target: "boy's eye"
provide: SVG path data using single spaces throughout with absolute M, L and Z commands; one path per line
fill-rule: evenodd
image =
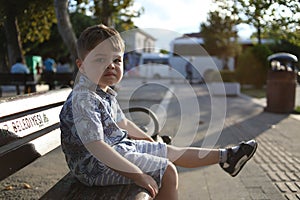
M 105 58 L 98 58 L 94 61 L 102 63 L 105 62 Z
M 118 58 L 113 60 L 114 63 L 118 63 L 122 62 L 122 60 Z

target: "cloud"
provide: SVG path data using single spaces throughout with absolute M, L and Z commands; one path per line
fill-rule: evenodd
M 145 10 L 145 12 L 140 18 L 134 19 L 136 25 L 142 28 L 161 28 L 179 32 L 182 33 L 191 32 L 195 32 L 199 31 L 200 23 L 206 21 L 207 14 L 210 8 L 211 0 L 149 0 L 135 0 L 135 7 L 137 8 L 142 6 Z

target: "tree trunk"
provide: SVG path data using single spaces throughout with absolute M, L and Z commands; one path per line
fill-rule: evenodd
M 107 25 L 105 26 L 110 26 L 112 25 L 110 17 L 112 15 L 111 10 L 109 5 L 109 1 L 107 0 L 103 0 L 102 3 L 102 7 L 101 20 L 102 24 Z
M 20 33 L 18 29 L 18 25 L 16 16 L 14 14 L 10 13 L 8 13 L 7 16 L 6 21 L 5 19 L 4 26 L 5 34 L 7 42 L 7 50 L 8 56 L 9 66 L 12 66 L 16 61 L 16 60 L 18 57 L 22 57 L 23 59 L 22 50 L 22 46 L 20 37 Z
M 69 15 L 68 10 L 68 0 L 54 0 L 54 4 L 57 21 L 57 24 L 59 32 L 64 42 L 68 48 L 70 52 L 72 59 L 72 64 L 74 64 L 77 57 L 76 42 L 77 39 L 74 32 L 72 28 L 72 24 L 71 24 Z

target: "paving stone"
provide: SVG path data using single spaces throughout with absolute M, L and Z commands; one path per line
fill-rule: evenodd
M 278 162 L 281 158 L 281 157 L 277 152 L 274 156 L 273 154 L 274 159 L 278 160 L 276 161 Z
M 300 172 L 295 172 L 295 176 L 299 179 L 297 180 L 300 180 Z
M 260 164 L 260 167 L 266 172 L 272 171 L 271 170 L 271 169 L 269 165 L 267 164 Z
M 278 164 L 270 163 L 269 166 L 272 171 L 277 172 L 275 171 L 280 171 L 278 167 Z
M 299 164 L 300 164 L 300 159 L 298 158 L 294 158 L 294 161 Z
M 282 181 L 288 181 L 289 179 L 284 172 L 276 172 L 276 173 L 280 178 Z
M 290 189 L 286 186 L 284 182 L 276 182 L 275 184 L 280 191 L 284 193 L 288 192 L 289 190 Z
M 286 151 L 285 149 L 281 148 L 280 151 L 276 152 L 282 157 L 286 157 L 287 156 Z
M 287 182 L 285 183 L 286 185 L 290 190 L 290 191 L 295 193 L 295 192 L 299 191 L 298 187 L 292 182 Z
M 283 199 L 283 197 L 282 193 L 278 190 L 277 186 L 274 186 L 276 185 L 268 182 L 264 182 L 266 183 L 262 184 L 262 189 L 263 191 L 270 200 L 280 199 L 281 200 Z
M 255 157 L 253 157 L 254 161 L 257 163 L 264 163 L 264 161 L 261 155 L 255 155 Z
M 290 181 L 297 181 L 298 179 L 299 178 L 295 176 L 294 172 L 286 172 L 286 174 Z
M 269 157 L 263 157 L 262 159 L 264 163 L 272 163 L 272 162 Z
M 300 171 L 300 164 L 294 163 L 293 164 L 294 168 L 295 167 L 297 171 Z
M 297 169 L 293 164 L 287 163 L 286 162 L 285 166 L 288 171 L 292 172 L 296 172 L 297 170 Z
M 300 182 L 295 182 L 295 184 L 300 190 Z
M 272 155 L 270 155 L 269 158 L 271 161 L 271 162 L 275 164 L 280 163 L 281 159 L 279 158 L 277 158 Z
M 285 196 L 287 200 L 299 200 L 295 194 L 286 194 L 283 196 Z
M 267 174 L 272 181 L 277 182 L 281 180 L 279 176 L 278 177 L 277 173 L 273 172 L 268 172 Z
M 251 199 L 258 200 L 264 199 L 268 199 L 268 198 L 263 192 L 261 187 L 252 187 L 254 188 L 249 188 L 247 189 L 251 197 Z
M 287 156 L 289 157 L 286 157 L 286 159 L 288 162 L 289 163 L 295 163 L 295 161 L 291 156 Z
M 283 164 L 277 164 L 277 166 L 280 172 L 281 171 L 287 171 L 287 170 L 286 166 L 282 163 Z

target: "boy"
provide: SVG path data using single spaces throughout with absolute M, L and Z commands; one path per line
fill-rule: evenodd
M 115 85 L 122 79 L 123 71 L 123 62 L 124 44 L 118 32 L 103 25 L 97 25 L 88 28 L 82 33 L 77 42 L 78 54 L 77 65 L 81 74 L 76 85 L 66 101 L 60 114 L 62 138 L 62 148 L 65 154 L 68 165 L 73 175 L 80 181 L 89 186 L 96 185 L 100 186 L 105 185 L 134 183 L 148 190 L 152 197 L 158 199 L 178 199 L 178 176 L 175 165 L 191 168 L 220 163 L 221 167 L 231 175 L 236 176 L 243 166 L 252 157 L 258 144 L 253 140 L 241 143 L 237 146 L 225 149 L 209 149 L 189 147 L 182 148 L 155 142 L 146 134 L 124 116 L 116 100 L 116 93 L 109 86 Z M 203 159 L 198 155 L 207 155 Z

